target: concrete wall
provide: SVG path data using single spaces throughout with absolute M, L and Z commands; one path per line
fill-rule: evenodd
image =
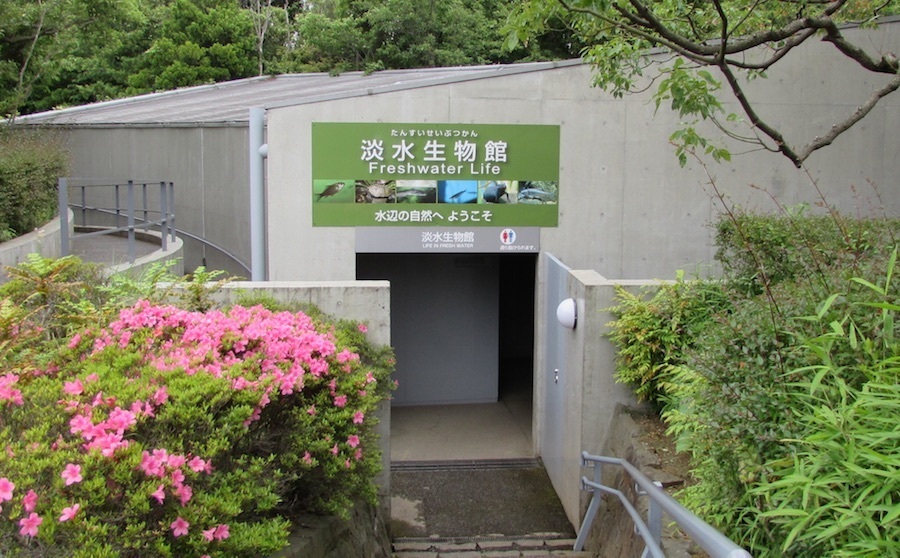
M 58 258 L 61 254 L 60 219 L 57 217 L 35 231 L 0 244 L 0 284 L 7 282 L 9 278 L 6 272 L 6 267 L 18 265 L 26 260 L 28 255 L 32 253 L 37 253 L 46 258 Z M 72 229 L 70 212 L 69 222 L 70 234 Z
M 541 249 L 553 252 L 572 268 L 593 269 L 610 278 L 673 278 L 676 270 L 713 265 L 714 251 L 709 223 L 715 220 L 720 206 L 710 185 L 712 179 L 725 198 L 744 207 L 774 210 L 773 196 L 785 205 L 821 203 L 820 190 L 828 203 L 852 214 L 900 214 L 900 196 L 894 195 L 900 173 L 900 134 L 900 94 L 887 97 L 866 119 L 808 162 L 808 170 L 798 170 L 783 156 L 765 152 L 743 153 L 747 146 L 730 141 L 734 162 L 705 169 L 693 162 L 681 169 L 668 140 L 680 118 L 662 106 L 657 114 L 648 93 L 616 99 L 591 86 L 590 67 L 568 66 L 551 70 L 274 109 L 268 111 L 268 163 L 269 277 L 273 279 L 344 279 L 354 277 L 354 233 L 352 228 L 311 228 L 311 123 L 316 122 L 446 122 L 555 124 L 561 126 L 560 226 L 541 231 Z M 764 117 L 781 124 L 790 140 L 812 137 L 834 117 L 848 113 L 867 98 L 873 86 L 886 80 L 857 69 L 822 44 L 807 45 L 768 77 L 748 84 L 748 94 Z M 900 53 L 900 21 L 872 31 L 847 30 L 847 36 L 870 32 L 870 44 Z M 868 182 L 878 187 L 879 198 Z
M 615 346 L 604 336 L 610 331 L 608 325 L 615 317 L 607 310 L 616 305 L 615 294 L 617 284 L 633 290 L 658 283 L 653 281 L 635 281 L 609 280 L 592 270 L 570 270 L 566 285 L 567 296 L 574 299 L 577 305 L 577 324 L 575 329 L 566 331 L 565 339 L 567 387 L 564 394 L 563 441 L 561 445 L 561 455 L 544 457 L 545 463 L 550 461 L 558 464 L 557 470 L 548 469 L 548 473 L 571 523 L 577 527 L 582 519 L 584 494 L 580 488 L 581 469 L 580 458 L 582 450 L 601 455 L 608 444 L 617 410 L 621 405 L 638 406 L 631 387 L 616 383 L 614 376 Z M 544 412 L 545 403 L 544 382 L 535 381 L 535 414 L 539 416 Z M 536 347 L 536 372 L 549 370 L 544 344 L 538 343 Z M 534 436 L 537 449 L 543 455 L 545 433 L 535 427 Z M 546 338 L 544 320 L 537 320 L 537 338 Z M 538 294 L 538 308 L 545 308 L 543 291 Z M 535 420 L 536 426 L 542 422 Z
M 107 182 L 111 179 L 157 182 L 163 180 L 175 182 L 176 228 L 206 239 L 230 251 L 246 264 L 250 263 L 248 161 L 248 132 L 246 126 L 232 127 L 107 127 L 75 128 L 67 132 L 67 147 L 72 153 L 71 177 Z M 189 272 L 205 262 L 208 268 L 223 269 L 233 274 L 249 277 L 249 273 L 228 257 L 185 236 L 185 267 Z

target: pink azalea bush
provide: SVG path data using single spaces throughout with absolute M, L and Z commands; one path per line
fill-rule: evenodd
M 260 306 L 194 312 L 141 300 L 106 325 L 78 329 L 54 343 L 38 327 L 29 327 L 27 311 L 0 298 L 0 556 L 210 556 L 266 556 L 285 545 L 292 518 L 300 512 L 344 513 L 360 498 L 375 499 L 373 479 L 381 464 L 377 438 L 373 431 L 377 406 L 389 394 L 392 359 L 388 350 L 374 348 L 365 339 L 365 326 L 354 322 L 332 322 L 300 312 L 273 311 Z

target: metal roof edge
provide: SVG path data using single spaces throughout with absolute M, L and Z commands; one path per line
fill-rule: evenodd
M 426 72 L 442 73 L 440 77 L 429 79 L 422 79 L 373 87 L 362 84 L 358 89 L 318 95 L 310 95 L 291 100 L 265 105 L 265 109 L 276 109 L 322 102 L 422 88 L 499 77 L 584 65 L 581 59 L 570 60 L 498 65 L 490 65 L 448 68 L 434 68 L 410 70 L 388 70 L 377 72 L 380 76 L 388 72 L 401 75 L 415 72 L 420 73 Z M 459 71 L 461 75 L 442 75 L 451 70 Z
M 221 82 L 180 88 L 171 90 L 148 93 L 139 95 L 114 99 L 59 109 L 55 109 L 24 115 L 17 116 L 14 122 L 23 121 L 28 124 L 28 120 L 43 118 L 55 118 L 65 116 L 69 114 L 84 112 L 90 110 L 99 109 L 142 102 L 150 99 L 154 99 L 192 94 L 199 91 L 222 89 L 254 81 L 261 81 L 274 79 L 278 76 L 266 75 Z M 42 123 L 53 125 L 51 121 Z

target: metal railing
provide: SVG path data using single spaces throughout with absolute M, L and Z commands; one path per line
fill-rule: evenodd
M 624 459 L 592 455 L 587 452 L 582 452 L 582 466 L 593 468 L 593 479 L 582 476 L 582 489 L 593 493 L 589 506 L 575 543 L 574 550 L 579 551 L 583 549 L 588 534 L 596 516 L 603 494 L 609 494 L 617 497 L 627 511 L 645 544 L 642 558 L 665 558 L 661 548 L 662 530 L 662 517 L 663 511 L 680 526 L 682 531 L 713 558 L 752 558 L 749 553 L 710 525 L 685 508 L 663 490 L 661 485 L 650 480 L 633 465 Z M 602 484 L 602 467 L 605 464 L 620 466 L 635 483 L 635 489 L 638 495 L 650 497 L 646 522 L 622 491 Z
M 189 238 L 217 251 L 236 263 L 249 274 L 251 270 L 247 264 L 231 252 L 220 246 L 202 237 L 177 228 L 175 222 L 174 183 L 165 181 L 155 182 L 132 180 L 108 183 L 98 180 L 94 183 L 71 185 L 67 178 L 60 178 L 58 182 L 61 229 L 61 252 L 63 256 L 70 254 L 70 243 L 72 239 L 69 235 L 68 212 L 64 209 L 70 206 L 80 217 L 81 227 L 88 227 L 88 213 L 94 213 L 113 217 L 116 226 L 88 233 L 80 233 L 76 235 L 79 240 L 93 236 L 128 233 L 128 255 L 129 263 L 133 264 L 136 256 L 135 230 L 142 229 L 158 228 L 161 234 L 160 244 L 163 251 L 168 250 L 168 241 L 174 241 L 177 235 L 182 238 Z M 91 187 L 113 189 L 114 207 L 101 207 L 88 204 L 88 191 Z M 150 208 L 148 192 L 159 187 L 159 208 Z M 69 190 L 73 188 L 78 188 L 78 201 L 70 200 Z M 135 197 L 138 191 L 142 202 L 138 208 Z M 126 202 L 124 208 L 121 202 L 124 194 Z M 120 226 L 124 218 L 126 225 Z M 152 221 L 151 217 L 159 217 Z
M 87 216 L 89 212 L 96 212 L 114 217 L 115 226 L 92 232 L 77 234 L 79 240 L 89 237 L 127 233 L 128 262 L 132 264 L 136 261 L 136 230 L 158 228 L 160 232 L 160 245 L 162 251 L 168 251 L 168 240 L 175 242 L 174 183 L 165 181 L 137 183 L 133 180 L 110 184 L 83 184 L 71 186 L 80 190 L 80 203 L 70 201 L 68 178 L 63 177 L 58 179 L 58 200 L 61 230 L 61 254 L 65 256 L 70 254 L 70 244 L 68 214 L 67 208 L 71 207 L 80 211 L 82 227 L 87 227 Z M 100 188 L 113 189 L 115 200 L 114 207 L 103 207 L 88 205 L 88 190 Z M 148 191 L 149 187 L 158 188 L 158 209 L 148 207 Z M 137 207 L 135 195 L 139 188 L 142 201 L 141 207 Z M 124 208 L 121 199 L 124 192 L 125 200 Z M 120 227 L 124 218 L 126 225 Z

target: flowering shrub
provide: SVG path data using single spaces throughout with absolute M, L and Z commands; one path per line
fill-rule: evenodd
M 143 301 L 122 311 L 108 326 L 84 329 L 56 347 L 36 344 L 40 333 L 17 325 L 28 317 L 7 299 L 0 306 L 0 437 L 0 556 L 263 556 L 285 546 L 292 514 L 307 512 L 345 512 L 359 496 L 374 500 L 373 478 L 382 463 L 373 426 L 377 405 L 387 396 L 392 360 L 388 349 L 376 350 L 366 342 L 364 325 L 350 322 L 329 323 L 306 314 L 236 306 L 226 311 L 193 312 Z

